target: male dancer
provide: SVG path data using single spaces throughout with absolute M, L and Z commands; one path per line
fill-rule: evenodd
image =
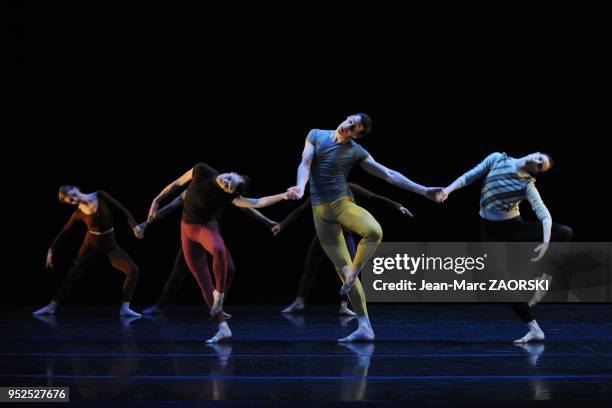
M 380 164 L 362 147 L 354 141 L 370 133 L 372 126 L 372 122 L 369 116 L 363 113 L 358 113 L 347 117 L 335 130 L 325 130 L 313 129 L 308 134 L 297 174 L 297 184 L 288 189 L 291 198 L 302 199 L 307 182 L 310 181 L 310 190 L 315 228 L 323 249 L 334 265 L 343 283 L 341 293 L 347 293 L 358 316 L 359 328 L 348 336 L 338 340 L 342 342 L 355 341 L 372 341 L 375 336 L 368 317 L 364 291 L 357 276 L 382 239 L 382 230 L 379 224 L 369 212 L 356 205 L 347 184 L 347 177 L 352 167 L 357 163 L 367 172 L 400 188 L 422 195 L 431 200 L 436 200 L 436 194 L 441 193 L 442 188 L 427 188 L 410 180 L 401 174 Z M 354 259 L 351 260 L 342 231 L 343 226 L 362 237 L 358 244 Z
M 301 278 L 297 296 L 293 302 L 281 311 L 281 313 L 291 313 L 302 311 L 305 307 L 305 301 L 316 281 L 316 274 L 320 268 L 325 258 L 325 254 L 323 250 L 316 234 L 315 234 L 309 247 L 303 273 Z M 356 202 L 370 206 L 379 206 L 412 217 L 413 215 L 402 205 L 386 197 L 378 195 L 354 183 L 348 183 L 349 188 Z M 275 236 L 281 232 L 301 218 L 312 213 L 311 206 L 311 200 L 309 199 L 289 214 L 283 221 L 272 227 L 272 231 Z M 353 235 L 350 231 L 343 228 L 344 236 L 351 259 L 355 257 L 356 247 Z M 344 293 L 341 297 L 341 303 L 339 311 L 339 315 L 355 316 L 354 312 L 348 308 L 348 296 Z
M 227 285 L 233 273 L 227 249 L 219 230 L 217 215 L 225 205 L 230 203 L 239 207 L 263 208 L 288 199 L 289 193 L 284 193 L 257 199 L 242 197 L 241 193 L 245 190 L 248 178 L 234 172 L 221 174 L 211 167 L 203 163 L 199 163 L 166 187 L 162 191 L 153 201 L 149 213 L 149 219 L 155 218 L 159 204 L 165 197 L 189 184 L 184 200 L 181 227 L 181 238 L 183 251 L 187 265 L 199 284 L 205 301 L 210 309 L 210 313 L 218 324 L 218 332 L 206 342 L 214 343 L 232 336 L 223 311 L 223 303 Z M 212 281 L 208 267 L 207 254 L 213 257 L 213 271 L 215 278 L 215 287 L 213 288 Z
M 149 315 L 163 313 L 170 302 L 175 298 L 183 283 L 186 276 L 190 273 L 186 263 L 182 248 L 180 246 L 175 259 L 174 266 L 170 274 L 158 299 L 155 304 L 143 310 L 143 314 Z M 182 206 L 186 191 L 184 192 L 167 205 L 157 211 L 155 217 L 147 220 L 137 226 L 143 235 L 147 227 Z M 249 216 L 261 222 L 269 229 L 273 228 L 277 223 L 263 215 L 262 213 L 255 209 L 241 207 L 240 209 Z M 230 265 L 230 269 L 233 269 L 233 261 L 228 253 L 228 262 Z M 226 320 L 232 316 L 225 312 Z M 228 282 L 227 290 L 228 291 L 232 281 Z

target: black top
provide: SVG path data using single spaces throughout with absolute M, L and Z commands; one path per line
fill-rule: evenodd
M 114 215 L 118 213 L 127 219 L 129 224 L 133 229 L 136 225 L 135 220 L 131 213 L 121 204 L 107 193 L 103 191 L 97 191 L 96 195 L 98 202 L 98 209 L 92 214 L 85 214 L 78 207 L 74 212 L 69 220 L 51 244 L 51 248 L 54 249 L 64 237 L 68 230 L 70 230 L 79 220 L 86 224 L 89 231 L 98 232 L 105 232 L 113 228 L 114 222 Z
M 192 179 L 185 196 L 183 204 L 182 221 L 188 224 L 203 224 L 220 218 L 223 207 L 234 200 L 238 194 L 231 194 L 227 193 L 220 187 L 216 181 L 219 172 L 213 168 L 203 163 L 198 163 L 193 168 L 193 172 Z

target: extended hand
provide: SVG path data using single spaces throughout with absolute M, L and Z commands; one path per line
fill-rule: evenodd
M 294 186 L 287 189 L 287 193 L 289 194 L 289 198 L 293 200 L 297 200 L 302 199 L 302 198 L 304 194 L 304 190 L 299 188 L 298 186 Z
M 440 187 L 429 187 L 425 189 L 424 195 L 427 199 L 438 202 L 442 201 L 438 201 L 438 197 L 443 197 L 444 191 L 444 189 Z
M 537 262 L 543 258 L 547 251 L 549 247 L 549 243 L 548 242 L 544 242 L 537 246 L 534 250 L 534 252 L 538 252 L 539 254 L 535 257 L 531 259 L 531 262 Z
M 282 229 L 280 223 L 276 223 L 271 227 L 271 231 L 273 235 L 274 236 L 276 236 L 280 233 Z
M 449 194 L 447 190 L 446 189 L 442 189 L 440 192 L 436 193 L 435 200 L 438 204 L 440 204 L 442 203 L 448 198 Z
M 45 266 L 47 269 L 52 268 L 54 268 L 52 257 L 53 253 L 52 254 L 52 250 L 48 250 Z
M 141 239 L 144 237 L 144 232 L 146 225 L 143 227 L 141 226 L 145 223 L 138 225 L 133 228 L 133 232 L 136 238 Z
M 402 214 L 407 215 L 411 217 L 414 217 L 414 215 L 406 208 L 402 206 L 399 209 L 399 210 Z

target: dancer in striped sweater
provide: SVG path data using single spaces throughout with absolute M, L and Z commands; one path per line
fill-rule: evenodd
M 492 153 L 478 165 L 457 179 L 440 193 L 436 201 L 443 202 L 453 192 L 473 183 L 479 179 L 484 178 L 480 197 L 481 237 L 482 242 L 540 242 L 534 251 L 538 254 L 530 260 L 536 262 L 544 257 L 551 241 L 568 242 L 573 234 L 572 229 L 564 225 L 553 223 L 551 215 L 541 198 L 535 186 L 535 176 L 546 172 L 554 165 L 550 155 L 538 152 L 519 158 L 513 158 L 503 153 Z M 538 324 L 528 303 L 512 303 L 512 307 L 529 329 L 528 334 L 514 342 L 519 344 L 535 341 L 543 341 L 546 337 Z M 521 217 L 518 204 L 527 199 L 540 222 L 525 222 Z

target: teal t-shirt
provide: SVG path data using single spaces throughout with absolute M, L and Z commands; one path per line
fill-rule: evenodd
M 315 146 L 315 152 L 309 177 L 311 200 L 313 205 L 324 204 L 338 199 L 344 196 L 353 197 L 347 183 L 348 174 L 354 165 L 359 163 L 369 157 L 369 153 L 353 140 L 343 144 L 335 142 L 332 137 L 334 131 L 328 130 L 312 129 L 308 135 L 306 140 Z

